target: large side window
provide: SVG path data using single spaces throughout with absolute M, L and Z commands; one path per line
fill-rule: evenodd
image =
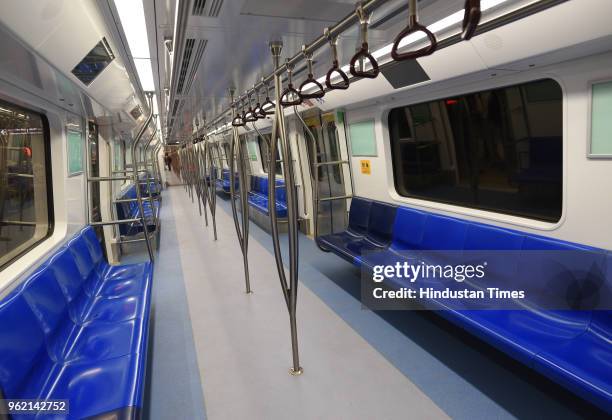
M 559 221 L 562 209 L 562 89 L 555 81 L 547 79 L 514 86 L 468 94 L 394 109 L 388 114 L 395 186 L 398 193 L 404 196 L 487 210 L 550 222 Z
M 51 234 L 53 225 L 49 145 L 49 132 L 45 118 L 41 115 L 1 101 L 0 102 L 0 269 L 4 268 L 13 260 L 24 253 Z
M 269 150 L 268 143 L 270 138 L 270 134 L 264 134 L 265 138 L 258 136 L 257 140 L 259 147 L 260 152 L 260 156 L 262 160 L 262 168 L 265 173 L 269 173 Z M 281 164 L 282 157 L 280 149 L 277 142 L 277 149 L 275 173 L 277 175 L 282 175 L 282 162 Z

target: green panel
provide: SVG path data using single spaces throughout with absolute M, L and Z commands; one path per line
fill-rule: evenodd
M 349 130 L 351 145 L 352 156 L 377 156 L 376 141 L 374 127 L 374 121 L 371 120 L 355 123 L 349 125 Z
M 603 155 L 612 157 L 612 82 L 606 82 L 592 85 L 592 101 L 591 124 L 591 156 Z
M 78 174 L 83 172 L 83 140 L 81 132 L 71 131 L 67 131 L 67 144 L 68 166 L 68 175 L 73 175 Z
M 253 141 L 248 141 L 247 144 L 250 160 L 255 161 L 257 160 L 257 146 L 255 142 Z

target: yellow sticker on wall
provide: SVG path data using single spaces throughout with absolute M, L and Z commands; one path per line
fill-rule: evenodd
M 363 174 L 367 174 L 367 175 L 371 174 L 371 169 L 370 160 L 362 160 L 360 161 L 361 165 L 361 173 Z

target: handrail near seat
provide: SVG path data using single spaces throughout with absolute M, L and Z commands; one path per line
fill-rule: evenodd
M 409 0 L 409 23 L 395 38 L 391 52 L 392 58 L 396 61 L 402 61 L 430 55 L 436 51 L 437 47 L 437 40 L 434 34 L 428 29 L 418 22 L 418 11 L 417 0 Z M 398 51 L 401 41 L 408 36 L 417 32 L 421 32 L 425 34 L 429 41 L 429 45 L 420 49 L 403 53 L 399 53 Z
M 252 294 L 249 275 L 248 254 L 249 225 L 248 210 L 248 200 L 246 184 L 246 172 L 245 163 L 243 157 L 243 148 L 240 142 L 240 138 L 238 129 L 235 125 L 232 129 L 232 137 L 230 145 L 230 152 L 228 158 L 229 173 L 230 181 L 230 200 L 235 227 L 243 258 L 243 262 L 245 278 L 245 288 L 247 294 Z M 238 220 L 235 196 L 235 157 L 239 161 L 237 166 L 239 179 L 239 195 L 241 207 L 242 225 Z M 230 88 L 230 100 L 234 104 L 234 90 Z M 237 112 L 237 103 L 235 103 L 234 110 L 234 117 Z
M 275 72 L 274 79 L 276 103 L 275 115 L 270 138 L 280 140 L 282 159 L 286 164 L 283 172 L 287 197 L 287 210 L 289 254 L 289 282 L 286 277 L 280 245 L 276 211 L 269 211 L 275 261 L 283 295 L 289 314 L 292 351 L 292 366 L 290 370 L 291 375 L 301 375 L 303 370 L 299 362 L 299 353 L 297 331 L 297 320 L 296 316 L 298 281 L 298 237 L 297 214 L 295 194 L 295 184 L 290 145 L 287 138 L 283 109 L 281 103 L 281 97 L 282 81 L 279 73 Z M 279 69 L 282 46 L 282 41 L 274 41 L 269 44 L 273 60 L 274 70 Z M 276 203 L 275 176 L 268 176 L 268 203 Z M 274 168 L 276 164 L 277 147 L 269 147 L 269 168 Z
M 356 11 L 359 21 L 361 42 L 361 46 L 350 60 L 350 72 L 354 77 L 370 78 L 372 79 L 377 77 L 379 73 L 379 67 L 375 58 L 370 54 L 367 35 L 368 26 L 371 18 L 371 13 L 365 12 L 363 5 L 360 3 L 357 7 Z M 369 61 L 372 68 L 366 71 L 365 68 L 365 60 Z M 355 68 L 358 61 L 360 65 L 359 69 Z

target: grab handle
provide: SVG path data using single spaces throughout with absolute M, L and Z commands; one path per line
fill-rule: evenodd
M 361 3 L 356 9 L 356 13 L 359 19 L 362 44 L 350 61 L 350 72 L 354 77 L 371 78 L 376 78 L 379 73 L 379 67 L 377 61 L 370 53 L 367 38 L 367 31 L 371 14 L 366 14 Z M 365 68 L 365 60 L 369 61 L 372 68 L 366 72 Z M 360 70 L 355 67 L 358 61 L 360 62 Z
M 410 9 L 409 22 L 408 26 L 397 35 L 394 41 L 391 53 L 392 58 L 396 61 L 402 61 L 430 55 L 436 51 L 437 47 L 437 40 L 434 34 L 424 26 L 419 23 L 418 21 L 417 0 L 410 0 Z M 425 34 L 429 41 L 429 45 L 420 49 L 403 53 L 398 53 L 399 46 L 402 40 L 406 37 L 416 32 L 421 32 Z
M 337 37 L 331 37 L 329 28 L 325 28 L 324 34 L 328 38 L 332 52 L 332 66 L 326 75 L 325 83 L 329 90 L 347 90 L 350 84 L 349 79 L 345 72 L 340 69 L 337 50 Z M 331 80 L 334 74 L 339 75 L 342 80 L 341 82 L 332 83 Z
M 282 93 L 280 99 L 280 103 L 283 107 L 287 107 L 296 105 L 300 105 L 302 103 L 302 99 L 298 91 L 293 87 L 292 80 L 292 76 L 293 66 L 289 64 L 289 60 L 287 60 L 287 64 L 288 82 L 288 86 Z
M 315 99 L 322 98 L 325 94 L 323 86 L 315 79 L 313 74 L 312 67 L 313 54 L 307 51 L 305 44 L 302 48 L 302 52 L 306 58 L 308 67 L 308 75 L 305 81 L 300 85 L 299 90 L 299 95 L 301 99 Z M 304 89 L 309 85 L 315 85 L 317 89 L 311 93 L 304 93 Z
M 461 36 L 463 40 L 467 40 L 471 39 L 475 32 L 477 28 L 481 18 L 481 0 L 466 0 L 464 8 L 464 16 L 462 26 L 462 31 Z
M 275 112 L 275 105 L 272 101 L 269 96 L 269 84 L 262 79 L 263 80 L 266 87 L 266 97 L 264 101 L 261 106 L 261 110 L 260 114 L 262 118 L 264 118 L 269 115 L 273 115 Z

